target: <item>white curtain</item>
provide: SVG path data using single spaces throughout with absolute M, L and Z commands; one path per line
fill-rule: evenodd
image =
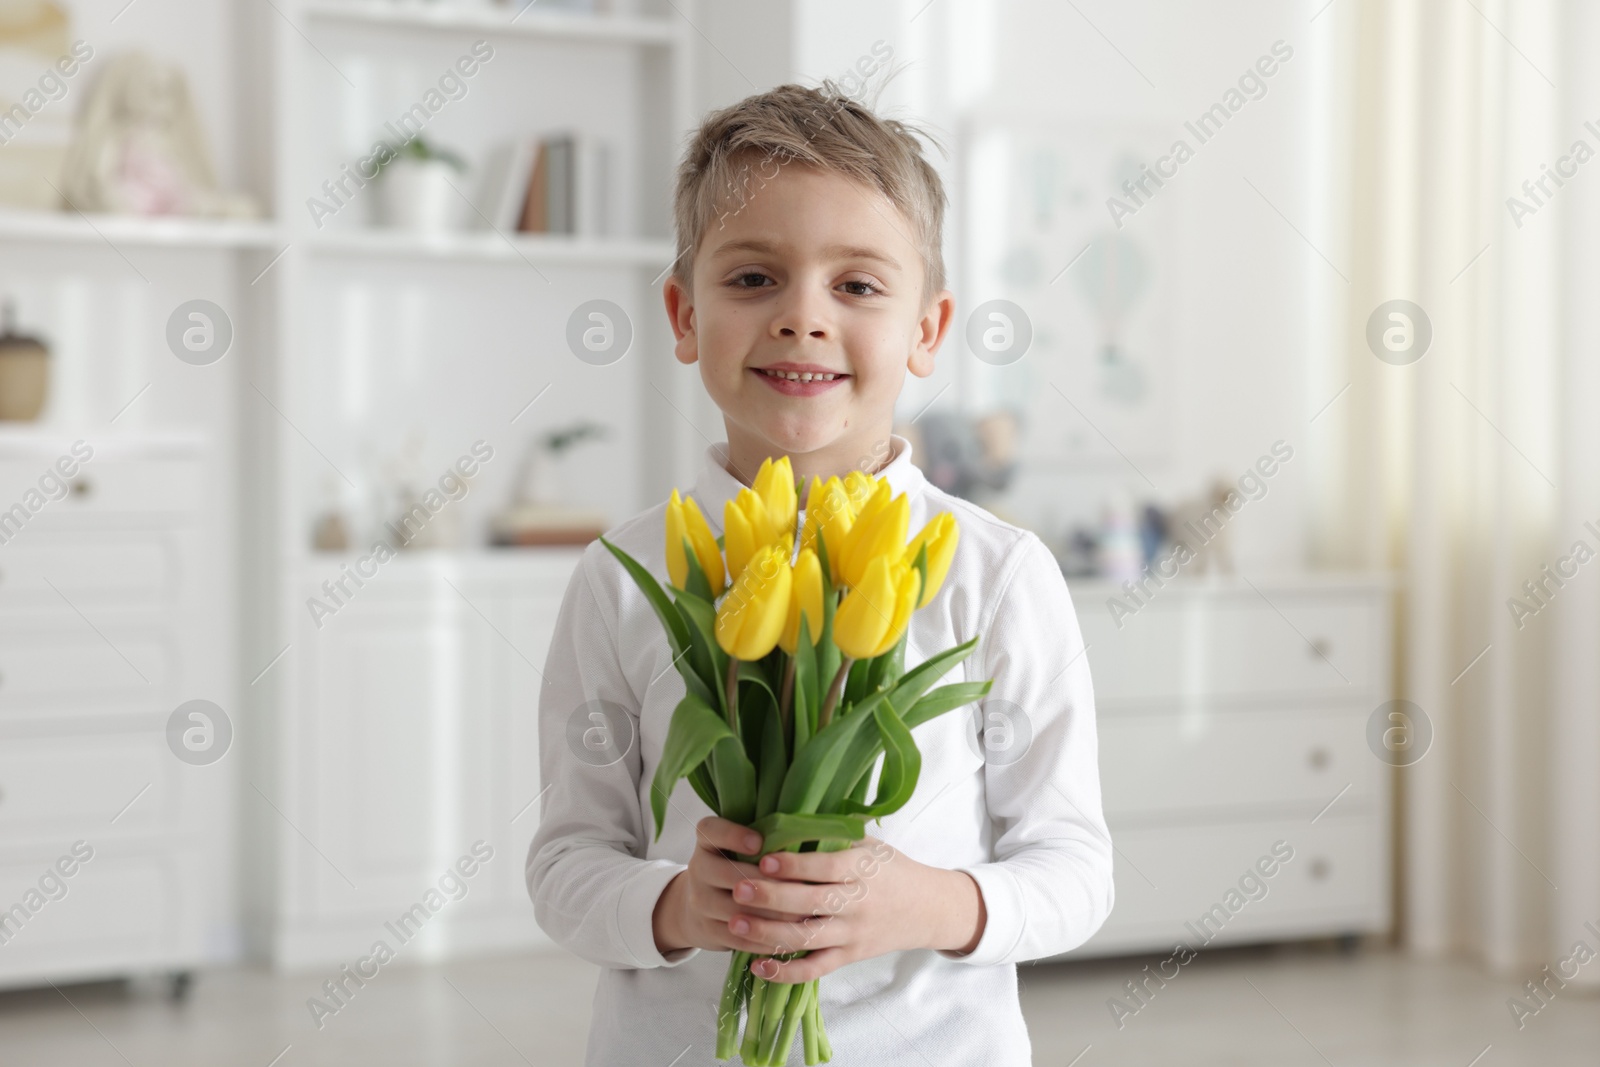
M 1579 540 L 1599 554 L 1600 478 L 1600 361 L 1590 309 L 1600 288 L 1600 157 L 1532 202 L 1523 189 L 1581 140 L 1600 153 L 1600 139 L 1583 124 L 1600 125 L 1600 83 L 1591 54 L 1600 42 L 1600 5 L 1572 0 L 1337 0 L 1313 21 L 1326 130 L 1317 164 L 1331 169 L 1312 239 L 1325 241 L 1350 278 L 1315 282 L 1310 409 L 1336 396 L 1313 424 L 1319 481 L 1312 536 L 1321 563 L 1389 568 L 1397 573 L 1396 694 L 1419 705 L 1433 725 L 1433 747 L 1420 762 L 1398 771 L 1397 897 L 1402 941 L 1418 953 L 1469 955 L 1512 975 L 1565 958 L 1578 940 L 1600 949 L 1584 922 L 1600 920 L 1600 559 L 1558 565 Z M 1430 318 L 1434 337 L 1423 359 L 1404 367 L 1381 362 L 1367 345 L 1367 320 L 1379 303 L 1414 300 Z M 1506 200 L 1513 195 L 1536 209 L 1515 221 Z M 1545 565 L 1578 573 L 1557 587 Z M 1589 966 L 1576 981 L 1600 985 L 1600 968 Z M 1535 612 L 1512 612 L 1513 597 Z

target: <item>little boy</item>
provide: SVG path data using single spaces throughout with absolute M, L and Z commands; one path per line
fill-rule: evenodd
M 698 364 L 705 388 L 724 414 L 727 441 L 707 448 L 691 495 L 718 535 L 725 503 L 752 481 L 764 458 L 787 456 L 804 485 L 858 468 L 908 496 L 913 531 L 941 512 L 954 512 L 961 535 L 940 592 L 910 619 L 907 665 L 982 634 L 979 647 L 941 681 L 994 680 L 982 704 L 946 713 L 914 730 L 924 761 L 913 798 L 853 849 L 830 853 L 779 853 L 751 866 L 730 857 L 759 850 L 755 832 L 713 816 L 685 781 L 677 785 L 658 841 L 648 795 L 670 719 L 685 690 L 659 622 L 629 576 L 599 542 L 589 545 L 565 595 L 545 670 L 539 710 L 543 811 L 525 871 L 539 924 L 558 944 L 605 968 L 598 983 L 586 1063 L 608 1067 L 713 1064 L 717 1004 L 731 949 L 770 953 L 806 947 L 807 957 L 755 965 L 762 976 L 796 984 L 817 977 L 834 1064 L 1029 1065 L 1031 1046 L 1019 1004 L 1015 963 L 1061 954 L 1096 932 L 1113 906 L 1111 841 L 1102 816 L 1092 689 L 1081 634 L 1059 566 L 1039 538 L 931 485 L 912 462 L 909 440 L 890 431 L 906 371 L 926 378 L 955 313 L 940 254 L 945 193 L 908 125 L 879 118 L 826 82 L 819 91 L 786 84 L 708 116 L 678 170 L 675 211 L 679 257 L 663 291 L 680 363 Z M 607 534 L 655 574 L 664 576 L 664 501 Z M 587 749 L 577 740 L 598 729 L 610 745 Z

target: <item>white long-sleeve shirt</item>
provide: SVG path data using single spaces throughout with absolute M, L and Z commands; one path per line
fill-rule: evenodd
M 988 919 L 974 952 L 902 951 L 846 965 L 821 979 L 822 1008 L 836 1067 L 895 1064 L 1023 1067 L 1031 1062 L 1030 1043 L 1018 999 L 1016 964 L 1069 951 L 1091 937 L 1113 908 L 1112 846 L 1102 812 L 1091 677 L 1080 630 L 1059 565 L 1038 537 L 930 484 L 912 461 L 909 441 L 893 435 L 894 456 L 882 473 L 909 500 L 913 533 L 939 512 L 954 512 L 961 534 L 946 581 L 933 600 L 912 615 L 905 660 L 908 667 L 981 633 L 979 646 L 937 684 L 991 678 L 994 686 L 981 703 L 949 712 L 913 730 L 923 761 L 914 795 L 899 812 L 867 827 L 869 832 L 920 863 L 969 872 L 982 892 Z M 662 891 L 693 853 L 696 821 L 711 813 L 686 780 L 678 782 L 658 841 L 648 795 L 672 714 L 685 691 L 660 623 L 622 565 L 597 541 L 588 546 L 565 595 L 546 663 L 539 710 L 542 819 L 530 847 L 525 874 L 539 924 L 558 944 L 601 966 L 585 1062 L 596 1067 L 713 1066 L 716 1011 L 729 953 L 688 948 L 662 955 L 653 938 L 653 910 Z M 606 536 L 665 583 L 664 503 L 618 526 Z M 691 495 L 719 535 L 724 506 L 744 484 L 725 468 L 726 443 L 709 446 Z M 797 1039 L 789 1062 L 804 1062 Z

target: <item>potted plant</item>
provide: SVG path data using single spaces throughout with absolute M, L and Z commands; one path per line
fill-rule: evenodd
M 457 153 L 434 145 L 418 135 L 404 143 L 397 152 L 381 160 L 377 176 L 378 190 L 379 223 L 388 227 L 428 231 L 442 231 L 458 228 L 460 215 L 461 199 L 451 180 L 452 170 L 459 176 L 467 171 L 467 164 Z

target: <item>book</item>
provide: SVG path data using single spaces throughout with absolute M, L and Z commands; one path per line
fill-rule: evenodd
M 485 167 L 484 179 L 479 198 L 480 209 L 490 228 L 503 232 L 519 229 L 537 150 L 536 142 L 526 137 L 502 143 L 492 151 Z
M 588 237 L 604 237 L 613 235 L 613 156 L 610 146 L 601 138 L 578 131 L 559 131 L 540 138 L 534 151 L 517 229 L 522 232 L 546 233 Z

